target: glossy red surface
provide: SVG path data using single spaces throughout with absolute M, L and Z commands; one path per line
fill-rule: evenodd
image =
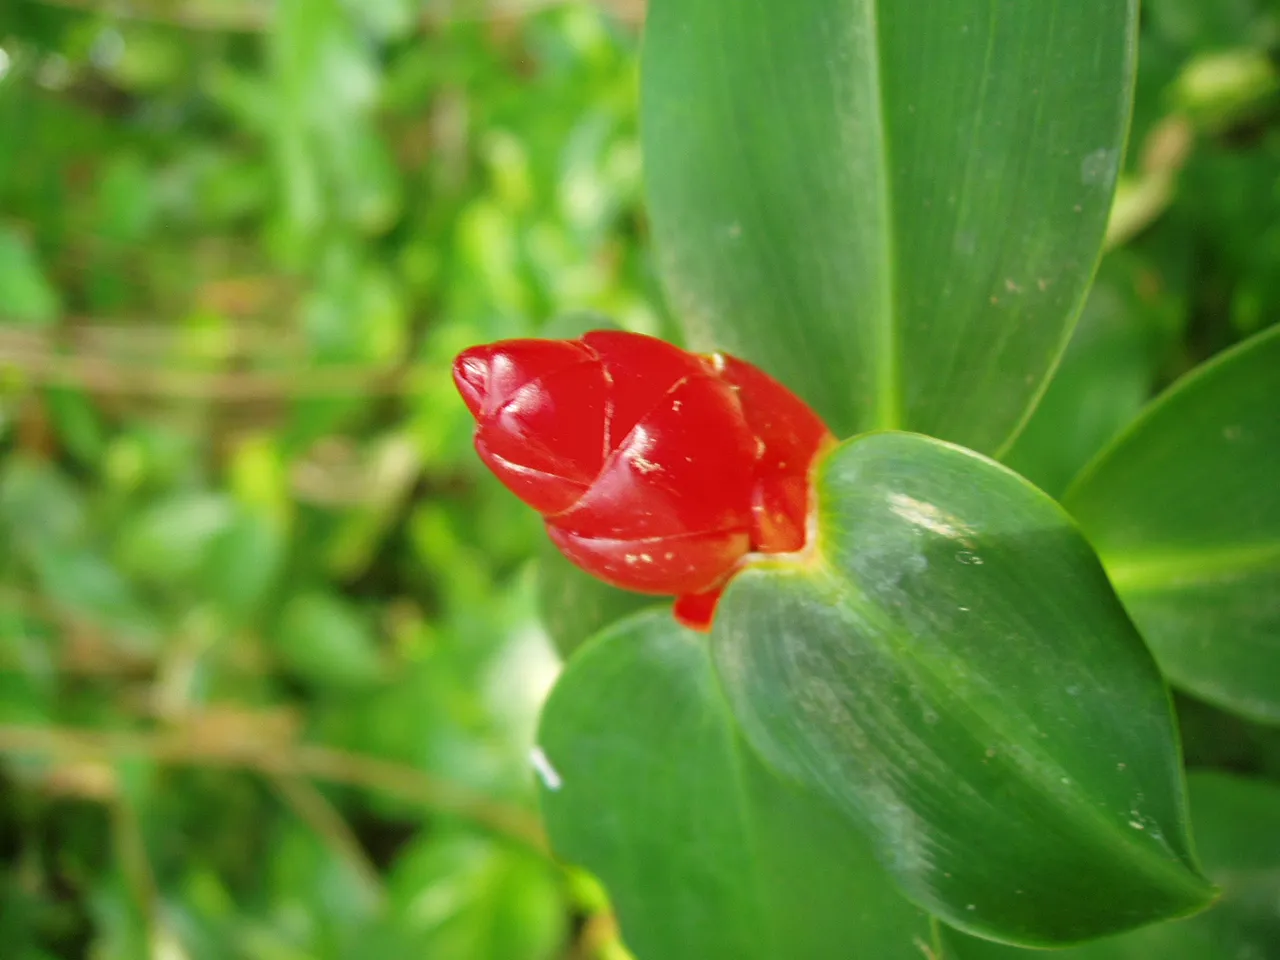
M 508 488 L 543 515 L 551 539 L 572 562 L 609 583 L 640 592 L 677 595 L 676 618 L 697 629 L 709 629 L 716 601 L 729 577 L 749 552 L 786 553 L 804 546 L 811 462 L 833 439 L 818 417 L 795 395 L 751 364 L 725 355 L 694 355 L 655 338 L 623 332 L 591 332 L 578 341 L 512 340 L 468 349 L 454 361 L 454 381 L 477 422 L 475 445 L 482 460 Z

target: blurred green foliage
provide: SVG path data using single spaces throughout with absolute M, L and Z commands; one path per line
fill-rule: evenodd
M 600 908 L 543 853 L 527 762 L 534 716 L 558 662 L 535 619 L 531 557 L 541 535 L 536 519 L 498 487 L 471 455 L 469 416 L 454 395 L 447 364 L 464 344 L 538 332 L 546 317 L 587 308 L 655 332 L 661 327 L 640 238 L 635 25 L 590 5 L 528 13 L 428 7 L 409 1 L 288 0 L 267 4 L 138 4 L 126 18 L 93 3 L 6 3 L 0 21 L 0 782 L 0 939 L 5 957 L 448 957 L 514 960 L 568 956 L 578 920 Z
M 1147 399 L 1199 363 L 1280 319 L 1280 74 L 1273 59 L 1280 46 L 1280 3 L 1270 0 L 1144 0 L 1134 117 L 1125 172 L 1120 182 L 1109 233 L 1109 247 L 1074 338 L 1047 393 L 1005 461 L 1058 497 L 1078 469 L 1128 423 Z
M 528 758 L 535 715 L 559 663 L 537 614 L 538 519 L 499 487 L 470 453 L 471 419 L 454 395 L 447 364 L 463 345 L 540 332 L 553 317 L 590 311 L 636 331 L 669 333 L 645 238 L 636 119 L 639 9 L 560 3 L 536 10 L 414 0 L 148 0 L 122 6 L 88 0 L 10 0 L 0 10 L 0 844 L 0 940 L 5 958 L 417 958 L 513 960 L 620 956 L 599 890 L 550 861 L 539 837 Z M 1280 4 L 1272 0 L 1148 0 L 1143 27 L 1137 118 L 1109 256 L 1061 374 L 1008 460 L 1054 495 L 1159 386 L 1280 316 L 1280 82 L 1271 57 L 1280 38 Z M 1192 736 L 1190 758 L 1252 772 L 1275 768 L 1273 755 L 1219 747 L 1254 735 L 1204 707 L 1195 728 L 1215 731 L 1211 751 Z

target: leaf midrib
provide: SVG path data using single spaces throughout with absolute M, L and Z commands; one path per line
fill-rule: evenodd
M 887 622 L 880 609 L 853 583 L 824 562 L 805 572 L 791 574 L 809 579 L 825 578 L 839 597 L 838 605 L 878 629 L 879 639 L 904 661 L 914 666 L 916 679 L 928 685 L 939 702 L 954 698 L 965 711 L 999 739 L 1019 744 L 1041 768 L 1058 772 L 1048 780 L 1057 780 L 1057 786 L 1036 775 L 1036 769 L 1008 755 L 1005 759 L 1022 774 L 1024 782 L 1062 812 L 1064 818 L 1078 825 L 1082 835 L 1096 837 L 1102 850 L 1113 850 L 1118 846 L 1128 851 L 1127 861 L 1147 876 L 1168 884 L 1168 888 L 1199 892 L 1200 885 L 1188 880 L 1191 869 L 1174 848 L 1167 848 L 1175 859 L 1171 860 L 1158 855 L 1147 845 L 1122 830 L 1115 821 L 1096 807 L 1078 780 L 1037 744 L 1025 742 L 1009 729 L 1018 727 L 991 716 L 977 703 L 955 695 L 948 684 L 945 666 L 906 645 L 894 643 L 892 624 Z M 970 734 L 978 743 L 990 740 L 965 722 Z M 1070 776 L 1070 790 L 1061 789 L 1061 776 Z
M 1250 544 L 1238 544 L 1201 549 L 1183 549 L 1146 553 L 1102 553 L 1103 565 L 1117 593 L 1124 595 L 1140 595 L 1168 592 L 1209 583 L 1234 580 L 1253 574 L 1272 571 L 1280 578 L 1280 541 Z
M 891 180 L 891 160 L 883 78 L 879 6 L 880 0 L 865 0 L 864 7 L 868 40 L 870 97 L 875 110 L 875 133 L 879 156 L 879 201 L 882 219 L 883 268 L 880 272 L 881 295 L 879 299 L 882 309 L 877 319 L 874 381 L 876 386 L 875 403 L 875 425 L 880 429 L 899 429 L 902 424 L 903 410 L 899 346 L 895 324 L 897 312 L 896 295 L 897 286 L 896 239 L 894 227 L 894 201 Z

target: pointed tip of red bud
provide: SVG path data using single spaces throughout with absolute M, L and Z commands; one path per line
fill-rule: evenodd
M 472 414 L 479 420 L 494 413 L 518 391 L 533 380 L 553 374 L 573 364 L 598 361 L 594 354 L 580 342 L 531 339 L 515 339 L 471 347 L 459 354 L 453 363 L 453 374 L 456 386 Z
M 488 346 L 476 346 L 463 351 L 455 360 L 453 366 L 453 375 L 456 386 L 472 415 L 478 419 L 484 414 L 490 391 L 490 374 L 492 363 L 492 348 Z

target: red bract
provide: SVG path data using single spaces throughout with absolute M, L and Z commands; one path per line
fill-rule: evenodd
M 791 552 L 804 546 L 811 463 L 833 439 L 823 423 L 799 398 L 753 365 L 726 355 L 695 355 L 652 337 L 622 332 L 593 332 L 576 341 L 511 340 L 465 350 L 455 361 L 453 378 L 478 424 L 474 443 L 482 460 L 508 488 L 543 515 L 551 539 L 573 563 L 609 583 L 639 592 L 677 595 L 676 617 L 691 627 L 707 630 L 723 585 L 747 554 Z

